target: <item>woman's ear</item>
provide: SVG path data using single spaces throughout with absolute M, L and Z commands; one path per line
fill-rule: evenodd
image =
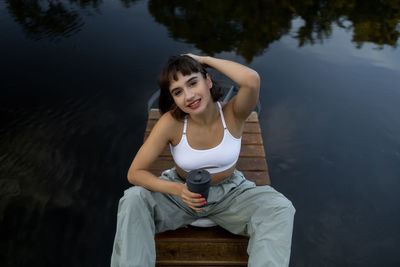
M 211 79 L 209 74 L 207 72 L 206 77 L 206 82 L 210 90 L 212 88 L 213 84 L 212 80 Z

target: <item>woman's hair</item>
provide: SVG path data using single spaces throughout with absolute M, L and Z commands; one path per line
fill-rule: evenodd
M 207 75 L 207 70 L 197 61 L 191 57 L 186 55 L 177 55 L 170 58 L 167 63 L 161 71 L 158 78 L 158 84 L 160 89 L 159 104 L 159 109 L 162 115 L 163 114 L 171 110 L 171 115 L 178 120 L 182 120 L 185 116 L 187 114 L 177 107 L 171 94 L 169 89 L 171 78 L 172 78 L 176 81 L 178 80 L 177 73 L 179 72 L 185 76 L 189 75 L 193 73 L 201 73 L 205 79 Z M 213 101 L 216 102 L 222 95 L 221 91 L 218 85 L 213 81 L 213 85 L 210 90 Z

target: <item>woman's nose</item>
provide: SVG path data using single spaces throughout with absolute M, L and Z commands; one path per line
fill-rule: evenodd
M 189 100 L 193 98 L 194 98 L 194 93 L 192 92 L 193 91 L 187 88 L 186 90 L 185 88 L 185 96 L 187 100 Z

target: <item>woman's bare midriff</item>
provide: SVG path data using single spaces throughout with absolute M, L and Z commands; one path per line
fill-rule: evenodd
M 235 165 L 230 168 L 222 172 L 211 174 L 211 184 L 217 184 L 221 182 L 231 176 L 234 170 L 236 165 Z M 177 166 L 176 165 L 176 170 L 178 174 L 182 179 L 186 180 L 187 172 Z

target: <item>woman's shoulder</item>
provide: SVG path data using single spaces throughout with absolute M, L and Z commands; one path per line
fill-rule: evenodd
M 158 123 L 161 123 L 166 125 L 167 126 L 172 127 L 177 126 L 182 124 L 183 126 L 183 120 L 181 121 L 177 119 L 172 115 L 171 111 L 165 112 L 167 113 L 162 114 L 158 121 Z
M 156 128 L 164 134 L 168 135 L 170 140 L 175 140 L 179 134 L 183 131 L 183 126 L 184 122 L 177 119 L 173 117 L 170 111 L 169 111 L 165 113 L 161 115 L 161 116 L 157 122 L 155 128 Z

